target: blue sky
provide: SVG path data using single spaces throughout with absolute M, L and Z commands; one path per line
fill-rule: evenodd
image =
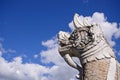
M 111 23 L 115 22 L 117 25 L 117 29 L 120 30 L 119 26 L 120 20 L 120 8 L 119 10 L 120 4 L 119 6 L 120 1 L 118 0 L 0 0 L 0 40 L 2 52 L 2 56 L 1 57 L 7 61 L 12 63 L 13 62 L 17 59 L 19 61 L 17 62 L 22 61 L 21 65 L 26 63 L 38 65 L 46 67 L 52 67 L 55 63 L 49 60 L 49 59 L 45 62 L 41 60 L 43 60 L 43 54 L 45 58 L 44 52 L 47 54 L 51 48 L 50 46 L 51 45 L 54 46 L 52 48 L 56 46 L 56 41 L 55 37 L 57 33 L 61 30 L 66 31 L 70 31 L 69 23 L 71 22 L 75 13 L 77 13 L 83 16 L 91 16 L 96 12 L 103 13 L 108 22 Z M 118 37 L 119 38 L 115 38 L 115 36 L 112 36 L 111 40 L 113 40 L 116 44 L 116 45 L 112 47 L 115 49 L 117 57 L 120 62 L 120 39 L 119 34 L 120 32 L 117 33 Z M 36 78 L 32 80 L 39 80 Z M 49 44 L 49 43 L 50 41 L 50 45 L 47 45 Z M 41 77 L 39 79 L 43 80 L 41 78 Z M 52 64 L 50 63 L 49 62 L 52 62 Z M 111 34 L 114 35 L 114 34 L 115 33 Z M 47 78 L 44 79 L 47 80 Z M 51 78 L 48 79 L 51 80 Z

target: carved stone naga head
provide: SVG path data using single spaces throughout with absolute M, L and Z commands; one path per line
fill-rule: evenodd
M 116 57 L 115 58 L 114 52 L 110 46 L 105 38 L 102 30 L 98 24 L 94 23 L 93 23 L 89 21 L 85 18 L 82 20 L 79 19 L 79 15 L 77 14 L 75 14 L 74 17 L 73 22 L 75 29 L 70 33 L 65 32 L 61 31 L 58 34 L 58 41 L 59 45 L 58 50 L 60 54 L 68 64 L 69 65 L 74 68 L 77 69 L 80 73 L 77 77 L 78 79 L 83 80 L 81 76 L 80 78 L 81 74 L 83 77 L 83 73 L 85 74 L 84 77 L 85 78 L 87 76 L 92 75 L 92 73 L 89 74 L 89 71 L 93 71 L 94 67 L 98 67 L 97 65 L 93 65 L 92 61 L 93 62 L 99 64 L 99 60 L 100 61 L 104 60 L 103 61 L 108 59 L 111 65 L 114 65 L 115 61 Z M 75 62 L 74 61 L 71 57 L 78 57 L 80 60 L 81 66 L 80 66 Z M 90 67 L 90 68 L 85 65 L 89 65 L 89 64 L 93 67 Z M 111 76 L 112 71 L 108 72 Z M 113 60 L 114 61 L 113 64 L 112 64 L 111 60 Z M 102 65 L 106 66 L 106 62 L 104 65 L 104 62 Z M 108 80 L 112 80 L 114 79 L 106 79 Z M 113 72 L 115 73 L 115 68 Z M 100 76 L 98 73 L 97 76 Z M 89 79 L 87 80 L 91 80 L 93 79 Z M 98 80 L 98 79 L 94 79 L 94 80 Z M 100 80 L 104 80 L 102 79 L 100 79 Z M 83 69 L 84 67 L 84 71 Z M 109 74 L 108 77 L 109 78 Z M 88 70 L 89 69 L 91 70 Z
M 85 18 L 82 22 L 79 18 L 79 15 L 77 14 L 75 14 L 73 20 L 74 27 L 75 27 L 72 33 L 69 33 L 62 31 L 59 32 L 58 35 L 59 51 L 60 53 L 64 47 L 64 51 L 66 47 L 66 49 L 71 48 L 73 48 L 78 50 L 82 52 L 86 51 L 92 47 L 96 45 L 98 44 L 96 43 L 99 43 L 102 39 L 105 40 L 104 35 L 103 37 L 103 33 L 101 29 L 98 24 L 94 23 L 92 23 Z
M 86 62 L 98 59 L 101 59 L 107 57 L 115 57 L 113 52 L 112 49 L 108 50 L 110 51 L 106 53 L 107 52 L 102 53 L 104 52 L 99 51 L 99 55 L 98 52 L 94 52 L 101 49 L 101 50 L 103 50 L 105 46 L 106 48 L 106 46 L 111 48 L 107 41 L 99 24 L 90 22 L 89 20 L 85 18 L 82 20 L 79 19 L 79 15 L 77 14 L 75 14 L 73 20 L 74 28 L 75 26 L 74 30 L 70 33 L 65 32 L 61 31 L 58 34 L 58 41 L 59 45 L 58 50 L 62 57 L 66 54 L 68 54 L 72 57 L 77 57 L 82 60 L 81 63 L 86 63 Z

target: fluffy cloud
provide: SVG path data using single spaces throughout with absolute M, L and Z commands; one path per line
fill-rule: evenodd
M 38 58 L 39 55 L 35 54 L 34 57 L 35 59 Z
M 50 66 L 44 66 L 39 64 L 31 63 L 25 63 L 25 62 L 23 63 L 22 57 L 19 56 L 12 59 L 14 60 L 10 62 L 6 60 L 2 57 L 3 51 L 2 53 L 2 49 L 4 49 L 1 45 L 0 48 L 0 55 L 1 53 L 0 58 L 0 80 L 56 80 L 54 79 L 59 80 L 74 80 L 75 76 L 78 72 L 75 70 L 70 68 L 64 61 L 59 54 L 57 48 L 57 40 L 56 38 L 52 38 L 52 39 L 45 41 L 41 42 L 43 43 L 41 44 L 47 48 L 47 50 L 42 50 L 40 53 L 41 57 L 42 57 L 41 61 L 45 64 L 49 64 L 51 62 L 55 64 L 56 65 Z
M 2 44 L 0 42 L 0 49 L 1 53 L 16 53 L 16 51 L 12 49 L 7 49 L 9 50 L 4 49 Z
M 0 57 L 0 67 L 1 65 L 0 72 L 0 80 L 41 80 L 42 79 L 41 75 L 42 76 L 46 73 L 48 72 L 46 71 L 50 70 L 44 66 L 36 64 L 28 63 L 23 64 L 22 62 L 22 58 L 20 57 L 15 57 L 12 62 L 9 62 L 2 57 Z
M 107 19 L 104 15 L 104 13 L 95 12 L 92 16 L 87 16 L 85 17 L 81 15 L 80 14 L 79 19 L 83 21 L 86 17 L 91 23 L 98 23 L 101 27 L 103 31 L 106 38 L 110 44 L 111 46 L 115 46 L 116 42 L 115 44 L 115 41 L 113 41 L 113 37 L 117 38 L 116 39 L 120 37 L 120 28 L 118 28 L 118 26 L 116 22 L 111 22 L 107 21 Z M 73 31 L 74 27 L 73 22 L 70 22 L 69 25 L 69 26 Z
M 43 46 L 45 46 L 47 47 L 47 50 L 41 51 L 41 53 L 40 53 L 42 58 L 42 62 L 45 63 L 50 63 L 51 62 L 55 64 L 56 65 L 54 69 L 52 71 L 51 70 L 49 74 L 53 76 L 48 78 L 50 79 L 48 80 L 55 80 L 53 79 L 62 80 L 70 80 L 74 78 L 77 73 L 76 70 L 75 70 L 68 66 L 65 62 L 61 57 L 58 52 L 57 41 L 56 37 L 55 39 L 51 39 L 44 42 L 43 41 Z M 47 46 L 45 45 L 49 45 Z

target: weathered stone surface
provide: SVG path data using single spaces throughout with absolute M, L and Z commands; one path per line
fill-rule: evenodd
M 107 80 L 107 75 L 110 61 L 110 59 L 102 59 L 100 60 L 94 61 L 89 63 L 85 63 L 83 66 L 84 70 L 84 76 L 83 74 L 84 80 Z
M 118 71 L 118 80 L 120 80 L 120 63 L 117 71 Z
M 116 73 L 115 80 L 120 80 L 120 65 L 117 61 L 117 68 Z

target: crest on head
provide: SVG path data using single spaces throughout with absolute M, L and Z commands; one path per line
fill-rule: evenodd
M 101 29 L 98 24 L 94 23 L 92 23 L 87 19 L 85 18 L 82 20 L 79 19 L 79 15 L 77 13 L 74 15 L 73 22 L 75 28 L 71 34 L 70 34 L 66 32 L 60 31 L 58 34 L 58 41 L 61 46 L 72 45 L 72 46 L 77 48 L 78 49 L 83 49 L 90 45 L 92 45 L 96 40 L 96 42 L 100 42 L 100 40 L 104 38 L 103 35 L 103 33 Z
M 78 49 L 84 49 L 88 44 L 92 44 L 92 43 L 94 40 L 94 33 L 92 31 L 94 25 L 90 25 L 92 24 L 87 20 L 89 19 L 84 19 L 83 21 L 79 19 L 79 15 L 77 14 L 74 15 L 73 23 L 75 28 L 71 35 L 69 39 L 70 40 L 73 45 L 74 43 L 74 47 L 76 47 Z
M 80 21 L 79 16 L 77 13 L 74 15 L 73 23 L 75 27 L 75 29 L 79 28 L 88 27 L 92 26 L 90 22 L 88 22 L 88 19 L 84 19 L 83 21 Z

